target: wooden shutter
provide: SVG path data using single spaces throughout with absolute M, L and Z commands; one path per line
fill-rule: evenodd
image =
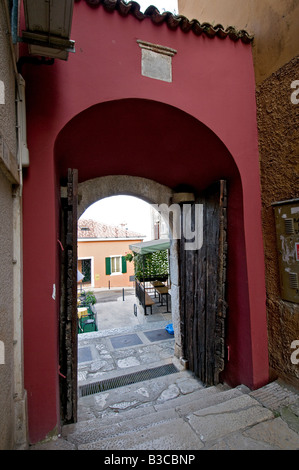
M 106 257 L 105 260 L 106 271 L 106 275 L 110 275 L 111 273 L 111 259 L 110 257 Z
M 127 264 L 126 260 L 124 256 L 122 256 L 122 273 L 126 273 L 127 271 Z

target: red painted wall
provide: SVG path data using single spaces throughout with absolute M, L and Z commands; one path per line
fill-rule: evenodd
M 96 9 L 88 7 L 84 1 L 75 4 L 71 38 L 76 41 L 76 53 L 70 55 L 67 62 L 56 61 L 52 66 L 24 65 L 22 73 L 26 81 L 28 120 L 27 126 L 30 166 L 24 176 L 24 314 L 25 384 L 28 394 L 30 441 L 35 442 L 59 425 L 58 360 L 58 320 L 59 298 L 52 299 L 53 284 L 59 285 L 59 224 L 57 211 L 60 179 L 66 177 L 67 167 L 78 168 L 80 181 L 110 174 L 126 174 L 146 177 L 173 188 L 183 183 L 199 191 L 217 179 L 226 177 L 229 182 L 229 265 L 228 281 L 230 361 L 224 378 L 233 384 L 243 383 L 255 388 L 268 380 L 268 366 L 263 249 L 260 215 L 260 187 L 253 65 L 250 46 L 228 39 L 210 38 L 171 30 L 165 25 L 156 26 L 148 19 L 140 22 L 131 16 L 123 18 L 117 12 L 107 13 L 102 6 Z M 177 49 L 173 62 L 173 83 L 168 83 L 141 76 L 141 53 L 136 38 Z

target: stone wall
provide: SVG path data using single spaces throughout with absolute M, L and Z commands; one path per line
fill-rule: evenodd
M 13 449 L 22 449 L 27 447 L 27 417 L 26 394 L 24 389 L 23 364 L 23 325 L 22 302 L 22 188 L 22 178 L 19 170 L 18 159 L 20 149 L 18 139 L 17 115 L 16 109 L 20 107 L 21 97 L 17 90 L 20 77 L 16 69 L 17 53 L 17 46 L 13 45 L 10 24 L 9 2 L 0 2 L 0 255 L 1 259 L 0 268 L 0 449 L 8 450 Z M 24 121 L 19 121 L 21 127 Z
M 299 104 L 293 104 L 291 100 L 291 93 L 295 90 L 291 88 L 291 83 L 299 78 L 299 55 L 274 73 L 257 88 L 257 105 L 262 194 L 262 211 L 265 257 L 269 345 L 270 366 L 273 378 L 278 376 L 299 387 L 299 364 L 293 364 L 291 360 L 292 349 L 290 344 L 295 340 L 299 340 L 299 304 L 283 301 L 280 296 L 280 285 L 276 239 L 276 231 L 274 215 L 274 210 L 271 204 L 280 201 L 298 198 L 299 144 L 298 120 L 299 116 Z
M 0 254 L 1 258 L 0 269 L 0 337 L 4 350 L 4 357 L 0 358 L 0 449 L 11 449 L 14 444 L 14 407 L 13 403 L 14 383 L 14 366 L 13 333 L 14 326 L 13 319 L 13 213 L 12 185 L 0 166 Z M 0 2 L 0 79 L 2 83 L 2 88 L 0 110 L 0 141 L 1 145 L 5 142 L 11 153 L 15 155 L 16 149 L 15 84 L 13 68 L 11 57 L 7 22 L 4 6 L 4 2 Z
M 0 169 L 0 250 L 1 254 L 0 273 L 0 284 L 1 288 L 0 303 L 0 339 L 4 348 L 4 358 L 2 357 L 0 361 L 0 449 L 10 449 L 13 444 L 14 437 L 13 393 L 13 365 L 14 361 L 13 354 L 13 272 L 12 267 L 13 252 L 12 229 L 12 205 L 11 186 L 3 174 Z

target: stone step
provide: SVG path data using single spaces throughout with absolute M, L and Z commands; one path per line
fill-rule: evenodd
M 176 410 L 167 410 L 168 415 L 160 415 L 168 418 L 158 422 L 150 420 L 143 426 L 136 428 L 130 423 L 127 429 L 123 426 L 123 431 L 116 435 L 103 437 L 98 440 L 86 442 L 82 444 L 78 443 L 78 450 L 139 450 L 143 449 L 150 450 L 197 450 L 201 449 L 209 442 L 214 442 L 218 438 L 237 431 L 246 429 L 248 426 L 272 419 L 273 415 L 271 411 L 267 410 L 254 399 L 248 395 L 241 393 L 241 395 L 221 402 L 221 403 L 201 409 L 196 412 L 189 415 L 185 418 L 175 417 Z
M 153 379 L 127 385 L 86 396 L 79 399 L 78 406 L 79 413 L 78 416 L 80 421 L 89 420 L 93 418 L 102 416 L 104 418 L 107 414 L 112 415 L 119 415 L 132 408 L 163 402 L 181 395 L 188 395 L 195 391 L 199 391 L 204 388 L 201 382 L 188 371 L 180 371 L 180 372 Z
M 149 403 L 145 403 L 135 408 L 116 412 L 112 412 L 101 415 L 97 418 L 79 421 L 76 423 L 64 426 L 62 432 L 63 436 L 69 436 L 74 433 L 83 433 L 98 428 L 100 422 L 101 427 L 109 426 L 122 423 L 124 421 L 130 421 L 144 416 L 162 411 L 166 411 L 170 409 L 175 409 L 176 406 L 181 406 L 184 404 L 195 403 L 204 400 L 204 397 L 219 394 L 221 393 L 221 389 L 217 387 L 212 387 L 206 388 L 200 387 L 200 388 L 177 398 L 168 399 L 163 393 L 157 398 L 156 402 L 150 401 Z M 126 391 L 119 389 L 115 391 L 118 395 L 118 401 L 120 395 L 123 396 L 127 393 L 132 394 L 132 389 L 126 390 L 130 387 L 123 387 Z M 96 395 L 92 398 L 100 400 L 103 392 Z M 153 386 L 157 385 L 154 380 L 152 382 Z M 111 402 L 115 404 L 115 399 Z M 171 381 L 169 386 L 171 389 Z
M 244 394 L 248 393 L 247 388 L 238 387 L 231 389 L 224 390 L 222 391 L 220 387 L 211 387 L 201 390 L 201 393 L 193 394 L 186 396 L 182 396 L 165 403 L 155 405 L 154 408 L 158 411 L 164 410 L 175 407 L 174 408 L 180 417 L 188 416 L 187 415 L 212 406 L 220 404 L 229 400 L 243 395 Z
M 100 439 L 100 440 L 83 444 L 78 446 L 78 450 L 124 450 L 128 451 L 133 450 L 197 450 L 201 449 L 203 445 L 198 436 L 194 433 L 189 424 L 185 422 L 182 418 L 177 418 L 145 428 L 141 430 L 133 431 L 109 438 Z
M 175 411 L 170 409 L 166 411 L 161 411 L 157 412 L 153 409 L 150 413 L 141 411 L 143 410 L 140 409 L 139 415 L 134 418 L 126 416 L 121 421 L 106 423 L 105 426 L 100 417 L 97 421 L 97 426 L 94 426 L 83 431 L 82 429 L 76 431 L 68 434 L 64 434 L 68 441 L 79 446 L 79 445 L 86 444 L 102 440 L 108 437 L 113 438 L 117 436 L 122 436 L 133 432 L 136 433 L 140 432 L 149 427 L 154 428 L 162 423 L 176 419 L 177 415 Z M 122 414 L 127 415 L 127 412 Z
M 148 405 L 143 407 L 135 408 L 119 413 L 110 413 L 107 415 L 102 417 L 102 416 L 88 420 L 82 420 L 72 424 L 64 425 L 62 431 L 62 436 L 67 437 L 73 434 L 83 433 L 87 430 L 88 431 L 96 429 L 100 426 L 102 427 L 106 426 L 115 425 L 123 422 L 124 421 L 129 421 L 140 416 L 144 416 L 148 414 L 154 413 L 156 411 L 152 405 Z
M 282 449 L 299 450 L 299 431 L 297 419 L 299 415 L 298 393 L 289 390 L 276 382 L 263 388 L 253 392 L 242 386 L 231 389 L 225 386 L 219 386 L 207 388 L 200 387 L 192 391 L 193 381 L 189 382 L 190 374 L 181 384 L 180 396 L 161 400 L 161 392 L 156 401 L 145 403 L 132 409 L 100 416 L 96 418 L 64 427 L 60 438 L 32 446 L 31 450 L 97 450 L 194 450 L 277 450 Z M 177 386 L 180 378 L 176 378 Z
M 243 394 L 238 396 L 217 404 L 198 410 L 186 416 L 186 419 L 196 434 L 200 435 L 202 442 L 207 442 L 219 439 L 228 434 L 238 431 L 265 421 L 274 419 L 274 415 L 271 411 L 264 407 L 248 394 Z
M 110 414 L 109 417 L 100 418 L 67 426 L 63 428 L 63 436 L 76 445 L 91 443 L 101 439 L 129 433 L 132 431 L 143 430 L 149 427 L 158 426 L 163 422 L 175 419 L 182 418 L 188 414 L 226 401 L 244 394 L 241 389 L 222 389 L 222 387 L 210 387 L 201 389 L 185 395 L 152 405 L 147 405 L 117 414 Z

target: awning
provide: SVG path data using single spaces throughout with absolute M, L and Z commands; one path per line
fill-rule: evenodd
M 157 240 L 153 240 L 145 242 L 129 245 L 129 247 L 134 253 L 141 254 L 146 254 L 165 250 L 170 248 L 170 240 L 168 239 L 161 239 Z

